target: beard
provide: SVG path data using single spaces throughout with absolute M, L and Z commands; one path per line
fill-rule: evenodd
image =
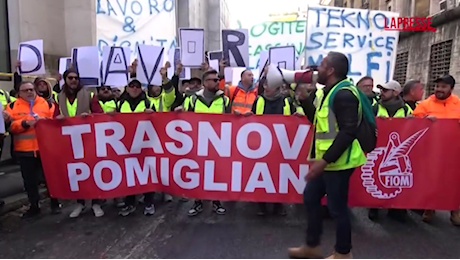
M 326 74 L 325 76 L 323 73 L 318 73 L 317 83 L 322 84 L 320 85 L 325 85 L 327 80 Z

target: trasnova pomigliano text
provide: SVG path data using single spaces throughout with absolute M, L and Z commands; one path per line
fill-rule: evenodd
M 192 126 L 189 122 L 182 120 L 173 120 L 168 123 L 164 130 L 167 136 L 174 141 L 168 142 L 162 142 L 159 137 L 152 121 L 145 120 L 137 122 L 135 133 L 133 137 L 128 143 L 125 139 L 125 126 L 118 122 L 104 122 L 92 124 L 82 124 L 62 127 L 61 132 L 63 136 L 67 136 L 70 140 L 74 162 L 67 163 L 67 175 L 71 191 L 79 191 L 79 184 L 88 181 L 93 181 L 101 191 L 110 191 L 120 187 L 124 178 L 128 187 L 136 186 L 136 179 L 140 186 L 151 183 L 169 186 L 171 178 L 183 190 L 198 188 L 201 182 L 205 191 L 254 192 L 255 189 L 265 189 L 266 193 L 274 193 L 287 194 L 290 185 L 294 187 L 297 193 L 301 194 L 305 185 L 304 176 L 308 173 L 309 167 L 306 158 L 298 158 L 302 148 L 306 143 L 308 134 L 311 126 L 307 124 L 298 124 L 294 139 L 290 143 L 285 124 L 271 124 L 274 135 L 267 125 L 259 123 L 247 123 L 238 129 L 232 129 L 232 122 L 222 122 L 219 134 L 209 122 L 203 121 L 199 122 L 197 128 L 196 143 L 188 132 L 192 131 Z M 231 183 L 216 182 L 215 177 L 215 165 L 220 162 L 208 157 L 210 149 L 214 149 L 220 158 L 231 158 L 233 153 L 231 135 L 232 131 L 237 131 L 234 146 L 238 153 L 245 158 L 247 162 L 237 161 L 231 161 Z M 279 180 L 273 180 L 270 170 L 275 168 L 271 163 L 262 160 L 272 152 L 272 146 L 275 141 L 279 146 L 284 163 L 280 163 L 276 168 L 279 173 Z M 96 157 L 101 159 L 91 168 L 85 161 L 85 153 L 88 149 L 95 149 Z M 260 136 L 260 143 L 258 148 L 249 148 L 248 139 L 252 132 Z M 252 167 L 249 180 L 243 184 L 242 171 L 248 167 Z M 83 135 L 94 135 L 94 142 L 84 144 Z M 193 153 L 195 158 L 202 157 L 205 162 L 198 162 L 192 158 L 183 157 Z M 108 159 L 108 147 L 111 147 L 117 156 Z M 289 162 L 301 161 L 297 169 L 293 169 Z M 111 176 L 107 182 L 103 179 L 103 172 L 110 172 Z M 169 158 L 168 154 L 181 158 L 173 161 Z M 153 156 L 145 156 L 145 150 L 149 150 Z M 278 191 L 275 187 L 274 181 L 278 182 Z M 140 162 L 140 156 L 144 162 L 142 166 Z M 119 160 L 113 160 L 119 156 Z

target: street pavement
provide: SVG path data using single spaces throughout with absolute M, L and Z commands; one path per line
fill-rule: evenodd
M 227 215 L 219 216 L 212 213 L 209 204 L 199 216 L 189 218 L 186 213 L 192 202 L 174 202 L 167 204 L 159 204 L 155 216 L 145 218 L 140 207 L 134 215 L 126 217 L 117 216 L 117 211 L 110 203 L 105 206 L 106 216 L 96 219 L 89 210 L 77 219 L 70 219 L 68 215 L 72 209 L 71 205 L 64 208 L 62 215 L 50 215 L 47 205 L 42 206 L 45 211 L 39 219 L 26 221 L 19 218 L 19 212 L 14 212 L 0 218 L 0 258 L 287 258 L 286 248 L 302 244 L 304 240 L 305 220 L 304 211 L 301 205 L 289 205 L 288 216 L 283 217 L 275 216 L 260 217 L 255 215 L 254 204 L 229 202 L 225 204 L 228 210 Z M 382 215 L 380 223 L 374 223 L 367 219 L 367 215 L 365 209 L 353 209 L 353 253 L 355 258 L 460 258 L 460 230 L 450 224 L 448 212 L 438 212 L 433 224 L 428 225 L 420 221 L 420 215 L 410 212 L 408 223 L 399 223 Z M 334 241 L 334 223 L 331 219 L 324 222 L 323 251 L 325 255 L 331 252 Z

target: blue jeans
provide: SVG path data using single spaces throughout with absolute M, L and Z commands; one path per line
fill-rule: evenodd
M 348 202 L 349 180 L 351 175 L 355 169 L 349 169 L 338 171 L 326 171 L 321 175 L 315 179 L 307 183 L 304 192 L 304 202 L 307 212 L 307 219 L 306 244 L 311 247 L 315 247 L 320 245 L 322 230 L 322 221 L 321 200 L 326 193 L 327 195 L 327 205 L 331 215 L 336 221 L 336 238 L 335 251 L 340 254 L 348 254 L 351 250 L 352 246 L 351 241 L 351 224 L 348 209 Z

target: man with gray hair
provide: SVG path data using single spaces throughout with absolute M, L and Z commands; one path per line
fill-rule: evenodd
M 405 84 L 402 91 L 402 95 L 405 102 L 410 106 L 412 110 L 414 110 L 417 104 L 417 102 L 421 101 L 423 98 L 424 93 L 424 89 L 423 86 L 419 80 L 410 80 L 405 83 Z

